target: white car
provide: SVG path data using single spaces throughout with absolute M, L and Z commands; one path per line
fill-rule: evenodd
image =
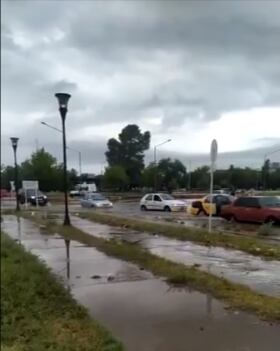
M 112 208 L 113 206 L 112 202 L 111 202 L 102 195 L 98 193 L 87 193 L 80 201 L 81 206 L 84 207 L 93 208 L 91 207 L 100 208 Z
M 140 201 L 140 208 L 142 211 L 151 210 L 160 210 L 168 212 L 175 211 L 186 211 L 187 206 L 185 202 L 181 200 L 177 200 L 168 194 L 154 193 L 149 193 L 151 194 L 146 194 Z

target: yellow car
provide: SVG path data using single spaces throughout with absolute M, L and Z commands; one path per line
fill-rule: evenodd
M 188 212 L 193 215 L 198 215 L 203 214 L 208 216 L 211 212 L 213 216 L 214 215 L 219 215 L 221 210 L 222 205 L 227 205 L 232 203 L 234 199 L 231 195 L 223 194 L 213 194 L 212 197 L 212 202 L 211 200 L 211 196 L 209 195 L 206 196 L 201 199 L 193 201 Z

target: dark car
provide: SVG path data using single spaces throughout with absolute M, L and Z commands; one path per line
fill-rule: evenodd
M 248 222 L 257 222 L 261 223 L 268 222 L 280 224 L 280 198 L 271 196 L 246 196 L 244 197 L 239 197 L 233 204 L 226 206 L 222 207 L 221 213 L 221 217 L 222 217 L 228 220 L 232 220 Z
M 47 204 L 48 200 L 47 196 L 45 195 L 40 191 L 38 190 L 37 192 L 35 189 L 31 189 L 23 190 L 25 189 L 20 189 L 18 195 L 20 203 L 23 204 L 26 202 L 32 204 L 32 205 L 36 205 L 38 201 L 38 205 L 43 206 L 44 206 Z

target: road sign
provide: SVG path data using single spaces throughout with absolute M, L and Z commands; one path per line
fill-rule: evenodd
M 22 182 L 22 186 L 24 190 L 31 189 L 38 190 L 39 188 L 39 186 L 38 181 L 35 181 L 31 180 L 33 181 L 27 180 L 29 181 L 25 180 L 23 181 Z
M 218 144 L 216 140 L 217 139 L 213 139 L 211 144 L 210 155 L 211 164 L 210 173 L 210 198 L 211 200 L 209 218 L 209 232 L 211 232 L 212 228 L 212 216 L 213 204 L 212 200 L 213 194 L 213 187 L 214 177 L 215 163 L 217 158 L 218 150 Z
M 218 149 L 218 145 L 216 139 L 213 139 L 211 145 L 210 158 L 212 163 L 214 164 L 217 158 Z
M 10 181 L 11 191 L 12 192 L 16 191 L 15 190 L 15 182 L 14 181 Z

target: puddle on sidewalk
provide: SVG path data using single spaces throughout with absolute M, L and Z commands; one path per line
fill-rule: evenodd
M 188 265 L 198 264 L 200 269 L 206 271 L 227 279 L 232 282 L 244 284 L 259 292 L 273 296 L 280 297 L 280 261 L 267 261 L 255 256 L 247 254 L 241 251 L 225 249 L 220 247 L 208 247 L 200 245 L 187 241 L 181 241 L 147 233 L 141 233 L 105 225 L 102 232 L 102 224 L 97 224 L 88 220 L 73 216 L 72 219 L 72 224 L 78 228 L 92 235 L 108 239 L 115 238 L 126 241 L 137 243 L 152 253 L 176 262 Z
M 19 240 L 29 250 L 43 259 L 47 264 L 71 288 L 73 296 L 88 309 L 93 318 L 98 320 L 118 338 L 122 341 L 127 351 L 206 351 L 275 351 L 279 349 L 280 335 L 280 325 L 270 324 L 259 320 L 254 316 L 236 311 L 229 311 L 224 309 L 224 305 L 210 296 L 183 288 L 172 288 L 163 281 L 153 277 L 151 273 L 141 270 L 136 266 L 120 260 L 109 257 L 91 247 L 87 247 L 74 241 L 67 242 L 58 235 L 52 236 L 43 232 L 33 223 L 24 219 L 17 221 L 14 216 L 5 216 L 1 228 L 13 238 Z

